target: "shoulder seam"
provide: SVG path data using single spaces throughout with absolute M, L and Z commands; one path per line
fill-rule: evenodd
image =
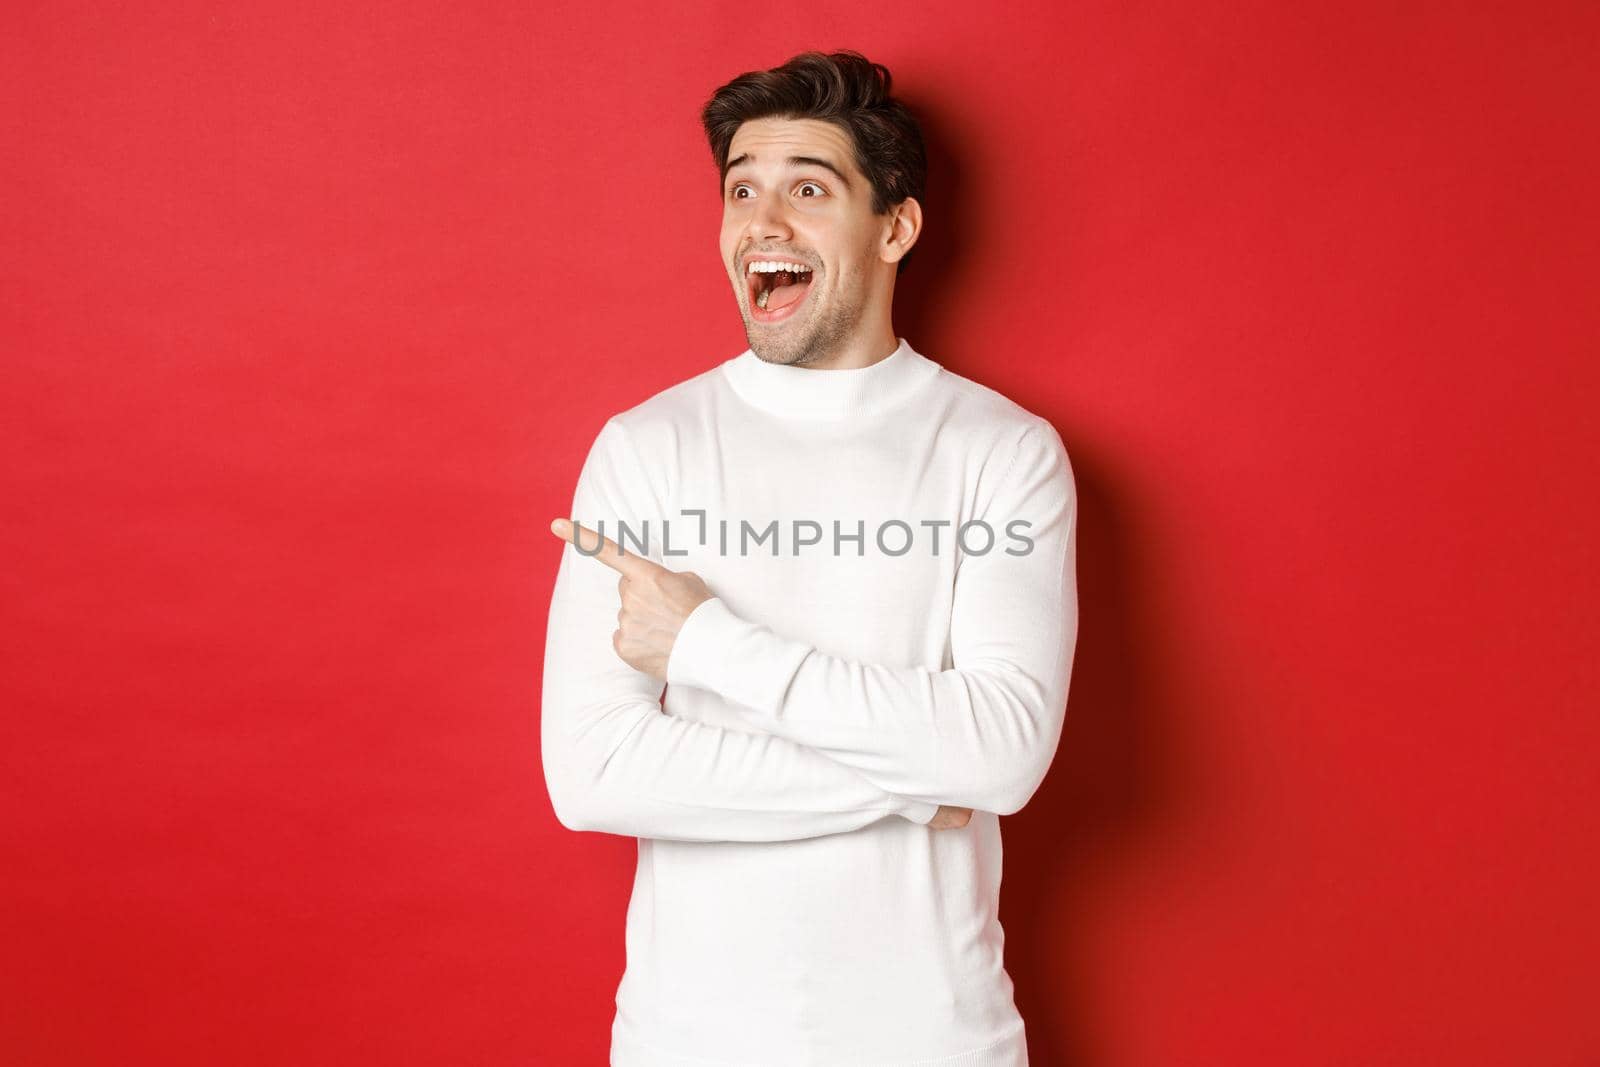
M 648 469 L 643 463 L 630 434 L 618 415 L 612 415 L 606 422 L 606 426 L 615 425 L 616 431 L 634 469 L 647 489 L 659 515 L 665 518 L 665 508 Z

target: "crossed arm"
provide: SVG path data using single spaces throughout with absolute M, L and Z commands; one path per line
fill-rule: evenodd
M 1044 776 L 1059 740 L 1077 629 L 1075 570 L 1076 495 L 1065 451 L 1053 429 L 1041 421 L 1024 433 L 985 514 L 993 527 L 1024 519 L 1033 548 L 1018 556 L 999 549 L 961 559 L 950 633 L 953 668 L 944 671 L 865 664 L 830 656 L 740 617 L 691 572 L 674 573 L 639 555 L 621 556 L 611 544 L 591 559 L 564 548 L 551 610 L 542 729 L 545 775 L 559 819 L 570 828 L 685 840 L 779 840 L 851 830 L 891 814 L 928 824 L 947 805 L 1010 814 L 1024 805 Z M 594 539 L 592 517 L 630 517 L 641 473 L 615 420 L 601 430 L 580 477 L 573 512 Z M 748 717 L 752 733 L 677 719 L 660 712 L 661 679 L 717 691 Z
M 556 816 L 567 828 L 682 841 L 779 841 L 850 831 L 892 815 L 927 824 L 938 813 L 938 805 L 890 794 L 850 768 L 790 739 L 677 718 L 662 711 L 663 680 L 622 660 L 612 640 L 618 617 L 617 573 L 569 545 L 563 549 L 554 588 L 545 647 L 541 723 L 542 767 Z M 634 521 L 650 512 L 647 484 L 619 423 L 611 419 L 597 436 L 579 476 L 572 513 L 592 535 L 600 518 Z M 628 562 L 649 563 L 634 555 Z

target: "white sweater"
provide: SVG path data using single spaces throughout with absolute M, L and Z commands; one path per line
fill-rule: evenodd
M 668 568 L 698 572 L 716 596 L 690 614 L 669 657 L 666 687 L 615 654 L 619 575 L 570 545 L 563 549 L 551 604 L 543 675 L 542 758 L 553 807 L 563 826 L 639 838 L 610 1050 L 612 1067 L 1020 1067 L 1028 1062 L 1022 1024 L 1002 958 L 1000 816 L 1018 811 L 1038 788 L 1058 746 L 1076 642 L 1075 483 L 1062 440 L 1048 421 L 917 353 L 901 338 L 893 355 L 865 369 L 823 370 L 766 364 L 748 350 L 613 417 L 601 428 L 580 474 L 570 517 Z M 925 825 L 941 803 L 974 809 L 966 828 L 934 830 Z

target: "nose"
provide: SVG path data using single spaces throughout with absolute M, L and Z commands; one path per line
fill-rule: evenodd
M 761 199 L 754 210 L 749 224 L 751 237 L 758 242 L 770 239 L 787 240 L 793 235 L 788 222 L 786 205 L 781 198 L 767 197 Z

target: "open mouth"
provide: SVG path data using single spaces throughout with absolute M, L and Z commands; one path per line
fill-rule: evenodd
M 763 264 L 758 261 L 756 269 L 747 273 L 747 289 L 752 319 L 764 323 L 777 322 L 792 315 L 808 294 L 813 274 L 811 270 L 795 265 L 785 269 L 772 269 L 772 264 Z

